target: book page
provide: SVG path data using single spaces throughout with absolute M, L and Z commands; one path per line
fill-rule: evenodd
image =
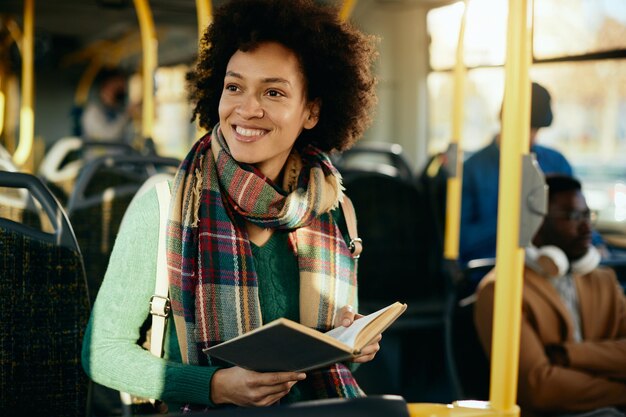
M 354 347 L 355 341 L 360 332 L 371 322 L 387 310 L 392 307 L 391 305 L 356 320 L 348 327 L 340 326 L 325 333 L 325 334 L 334 338 L 349 346 Z

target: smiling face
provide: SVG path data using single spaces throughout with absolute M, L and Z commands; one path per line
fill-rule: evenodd
M 219 108 L 220 127 L 233 157 L 237 161 L 254 165 L 269 178 L 275 181 L 279 176 L 286 160 L 302 129 L 312 129 L 318 121 L 319 107 L 318 102 L 306 100 L 306 83 L 297 57 L 291 50 L 276 42 L 266 42 L 258 45 L 255 49 L 245 52 L 238 50 L 231 58 L 227 66 Z

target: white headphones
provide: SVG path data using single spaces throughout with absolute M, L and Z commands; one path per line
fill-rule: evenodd
M 539 248 L 531 245 L 525 250 L 526 265 L 537 272 L 549 278 L 563 276 L 571 269 L 571 272 L 583 275 L 589 273 L 599 265 L 601 258 L 599 251 L 594 246 L 590 246 L 588 250 L 584 256 L 570 264 L 566 255 L 560 248 L 552 245 L 543 246 Z

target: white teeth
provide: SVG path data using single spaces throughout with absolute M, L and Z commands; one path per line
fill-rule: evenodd
M 256 129 L 249 129 L 238 126 L 236 126 L 236 132 L 241 135 L 244 136 L 248 137 L 259 136 L 263 135 L 265 132 L 264 130 Z

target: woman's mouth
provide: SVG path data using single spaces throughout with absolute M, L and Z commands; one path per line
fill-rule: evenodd
M 236 139 L 243 142 L 253 142 L 262 138 L 268 131 L 264 129 L 252 128 L 248 128 L 237 125 L 233 126 L 236 135 Z

